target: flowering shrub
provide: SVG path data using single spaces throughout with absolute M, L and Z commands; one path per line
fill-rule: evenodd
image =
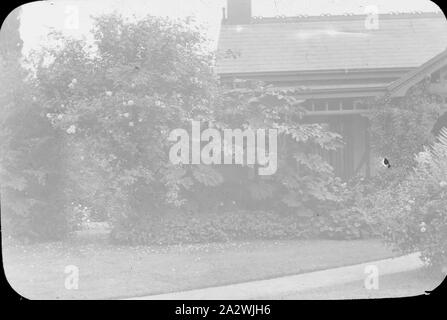
M 413 173 L 393 190 L 388 189 L 378 193 L 375 199 L 375 206 L 372 212 L 380 222 L 384 239 L 396 248 L 406 253 L 420 251 L 423 259 L 433 266 L 438 267 L 446 266 L 447 260 L 447 140 L 447 132 L 445 129 L 431 148 L 427 148 L 415 157 L 417 165 Z
M 205 113 L 211 101 L 215 82 L 211 67 L 211 56 L 204 48 L 206 41 L 190 20 L 172 20 L 165 18 L 149 17 L 136 21 L 130 21 L 118 15 L 112 14 L 96 18 L 93 30 L 95 46 L 91 47 L 82 39 L 72 39 L 59 34 L 52 34 L 59 45 L 46 48 L 34 56 L 37 86 L 42 98 L 39 102 L 44 107 L 43 120 L 52 126 L 54 132 L 63 138 L 66 148 L 72 151 L 65 167 L 73 179 L 72 188 L 77 191 L 69 193 L 67 203 L 82 203 L 114 225 L 124 220 L 137 224 L 141 216 L 156 214 L 183 204 L 178 195 L 179 190 L 188 186 L 190 181 L 182 176 L 182 170 L 172 165 L 168 157 L 170 144 L 168 137 L 170 130 L 187 126 L 191 119 Z

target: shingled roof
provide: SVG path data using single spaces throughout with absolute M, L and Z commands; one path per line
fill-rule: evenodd
M 365 29 L 365 15 L 318 16 L 281 18 L 252 18 L 250 24 L 236 25 L 222 23 L 218 45 L 218 58 L 216 70 L 219 75 L 232 74 L 307 71 L 381 69 L 394 68 L 409 68 L 418 67 L 447 48 L 447 20 L 441 11 L 440 13 L 415 13 L 383 14 L 379 16 L 379 28 L 375 30 Z

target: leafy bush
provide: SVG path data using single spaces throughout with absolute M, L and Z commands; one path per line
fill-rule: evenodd
M 418 154 L 415 159 L 417 164 L 413 173 L 393 190 L 388 189 L 378 193 L 375 200 L 376 205 L 372 212 L 380 222 L 382 233 L 386 241 L 402 252 L 411 252 L 420 251 L 424 260 L 436 267 L 446 266 L 447 262 L 447 140 L 447 131 L 444 130 L 432 147 L 426 149 Z
M 315 236 L 320 237 L 334 239 L 356 239 L 376 236 L 376 223 L 365 208 L 368 203 L 368 196 L 372 190 L 371 182 L 363 177 L 360 178 L 356 177 L 341 185 L 340 195 L 341 201 L 337 203 L 327 203 L 325 208 L 324 208 L 311 218 L 309 227 L 313 230 Z
M 236 210 L 216 213 L 173 213 L 157 217 L 148 217 L 138 224 L 119 225 L 113 231 L 111 237 L 114 242 L 130 244 L 168 244 L 206 242 L 214 242 L 262 239 L 296 239 L 317 237 L 318 233 L 315 228 L 309 228 L 315 222 L 309 218 L 305 218 L 290 214 L 286 215 L 263 211 L 255 211 Z
M 325 215 L 319 215 L 311 219 L 308 227 L 313 230 L 314 235 L 321 238 L 330 239 L 344 240 L 351 239 L 358 239 L 370 237 L 373 234 L 371 225 L 369 223 L 369 219 L 365 215 L 364 211 L 354 208 L 347 208 L 340 210 L 327 212 Z
M 358 212 L 342 211 L 304 217 L 296 214 L 280 214 L 266 211 L 244 210 L 236 210 L 213 213 L 197 213 L 175 212 L 159 217 L 147 217 L 138 223 L 122 223 L 115 226 L 111 235 L 111 240 L 116 243 L 129 244 L 169 244 L 238 241 L 268 239 L 282 240 L 293 239 L 356 239 L 365 237 L 370 235 L 368 227 L 363 216 Z
M 415 165 L 414 155 L 423 150 L 424 146 L 433 142 L 433 137 L 431 133 L 433 125 L 441 112 L 440 107 L 442 103 L 437 96 L 430 94 L 428 90 L 429 82 L 423 81 L 410 89 L 406 96 L 399 98 L 391 98 L 385 97 L 378 100 L 370 101 L 372 111 L 369 115 L 371 126 L 370 125 L 371 146 L 375 154 L 386 158 L 391 162 L 393 170 L 388 170 L 373 178 L 377 188 L 381 189 L 395 182 L 399 182 L 406 178 L 409 173 Z
M 260 209 L 291 213 L 308 215 L 309 210 L 314 211 L 326 205 L 340 202 L 341 180 L 335 177 L 332 167 L 317 153 L 318 149 L 329 150 L 334 150 L 342 146 L 342 137 L 337 134 L 318 124 L 307 124 L 303 119 L 306 111 L 302 105 L 303 101 L 296 98 L 296 92 L 292 91 L 273 90 L 262 82 L 237 80 L 234 84 L 235 88 L 228 89 L 222 88 L 219 97 L 212 109 L 213 126 L 220 129 L 228 128 L 253 129 L 276 129 L 278 136 L 278 147 L 277 154 L 278 168 L 275 174 L 268 176 L 257 176 L 256 167 L 245 164 L 241 165 L 234 165 L 229 168 L 225 165 L 213 165 L 205 176 L 210 176 L 211 172 L 222 177 L 222 181 L 214 185 L 207 185 L 205 190 L 200 184 L 191 188 L 193 193 L 205 194 L 216 203 L 227 200 L 236 202 L 241 208 L 256 210 Z

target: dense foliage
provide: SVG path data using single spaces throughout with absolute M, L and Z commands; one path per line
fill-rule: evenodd
M 371 136 L 371 147 L 376 155 L 387 158 L 392 165 L 393 170 L 388 170 L 383 172 L 375 178 L 379 188 L 387 187 L 391 183 L 398 182 L 405 178 L 416 164 L 414 155 L 423 150 L 424 146 L 428 145 L 433 141 L 432 128 L 441 111 L 439 98 L 429 93 L 428 89 L 429 81 L 425 80 L 410 89 L 408 93 L 403 98 L 382 98 L 370 102 L 372 111 L 370 115 L 371 124 L 370 128 Z
M 419 153 L 415 158 L 417 164 L 413 172 L 393 190 L 382 191 L 376 194 L 375 205 L 371 213 L 381 220 L 382 232 L 386 240 L 396 248 L 404 252 L 411 252 L 420 251 L 424 260 L 437 267 L 446 266 L 447 248 L 447 193 L 447 131 L 444 129 L 439 138 L 432 146 Z
M 310 124 L 304 123 L 303 118 L 305 111 L 301 105 L 301 101 L 294 97 L 295 92 L 271 90 L 271 88 L 260 83 L 248 81 L 237 81 L 237 88 L 223 89 L 220 95 L 220 99 L 213 109 L 214 120 L 211 125 L 220 129 L 228 128 L 257 129 L 277 129 L 278 137 L 278 147 L 277 152 L 278 170 L 272 175 L 261 176 L 257 174 L 256 166 L 245 165 L 235 166 L 212 166 L 218 174 L 225 177 L 215 189 L 209 188 L 200 192 L 210 192 L 209 198 L 213 199 L 213 193 L 220 195 L 224 193 L 226 197 L 226 202 L 235 202 L 239 205 L 248 209 L 277 209 L 282 212 L 288 211 L 297 214 L 309 215 L 309 210 L 317 210 L 324 204 L 341 201 L 339 195 L 341 187 L 340 181 L 334 176 L 331 166 L 319 155 L 310 151 L 314 147 L 330 150 L 334 150 L 342 145 L 342 137 L 317 124 Z
M 310 124 L 303 120 L 306 113 L 294 90 L 276 90 L 260 82 L 239 80 L 221 86 L 212 71 L 214 57 L 209 53 L 206 41 L 194 21 L 169 19 L 149 16 L 140 20 L 129 20 L 114 14 L 96 18 L 92 42 L 85 39 L 72 39 L 57 33 L 52 34 L 52 44 L 31 56 L 32 74 L 27 73 L 9 52 L 2 57 L 2 157 L 2 222 L 13 234 L 42 238 L 63 236 L 84 219 L 106 220 L 112 224 L 114 241 L 133 243 L 168 243 L 186 241 L 213 241 L 229 239 L 310 237 L 355 238 L 377 234 L 381 226 L 386 226 L 387 211 L 380 213 L 388 195 L 397 195 L 402 186 L 409 183 L 408 175 L 419 162 L 413 156 L 432 141 L 431 127 L 440 111 L 438 102 L 426 90 L 426 83 L 415 86 L 405 98 L 374 101 L 371 123 L 372 146 L 375 152 L 390 159 L 394 169 L 384 171 L 369 183 L 362 181 L 343 183 L 334 175 L 332 167 L 319 155 L 318 149 L 334 150 L 343 146 L 342 137 L 319 124 Z M 169 133 L 176 128 L 190 129 L 192 120 L 200 121 L 203 128 L 277 129 L 278 135 L 278 170 L 272 176 L 259 176 L 257 165 L 173 165 L 168 158 L 170 146 Z M 390 239 L 392 233 L 383 232 Z
M 201 114 L 206 114 L 207 106 L 211 103 L 214 80 L 210 67 L 210 56 L 203 52 L 201 34 L 187 23 L 152 17 L 135 22 L 126 21 L 120 17 L 113 15 L 98 18 L 94 32 L 96 49 L 93 54 L 86 50 L 86 42 L 58 37 L 62 47 L 49 49 L 45 54 L 54 58 L 53 62 L 46 66 L 44 58 L 36 71 L 39 85 L 46 100 L 48 116 L 61 135 L 66 136 L 72 149 L 76 151 L 72 159 L 73 174 L 80 190 L 75 201 L 92 207 L 113 223 L 123 221 L 138 224 L 140 218 L 161 213 L 171 204 L 176 202 L 178 185 L 183 182 L 177 180 L 177 169 L 170 164 L 167 157 L 169 145 L 167 138 L 171 129 L 185 126 L 189 120 Z
M 59 237 L 68 231 L 69 225 L 67 215 L 64 214 L 66 199 L 64 192 L 66 181 L 63 160 L 65 156 L 64 138 L 55 132 L 52 126 L 43 115 L 43 109 L 38 101 L 35 84 L 21 64 L 21 58 L 22 42 L 18 33 L 19 24 L 18 17 L 21 9 L 16 9 L 8 17 L 2 27 L 0 40 L 2 48 L 0 58 L 1 89 L 0 100 L 1 105 L 0 114 L 0 171 L 2 203 L 2 231 L 6 234 L 12 234 L 32 238 L 48 238 Z
M 297 236 L 302 233 L 288 227 L 288 219 L 300 218 L 302 223 L 309 223 L 330 209 L 340 207 L 344 187 L 334 175 L 330 166 L 314 151 L 316 147 L 331 150 L 341 146 L 341 137 L 316 124 L 307 124 L 302 121 L 304 111 L 292 92 L 274 91 L 260 83 L 237 81 L 230 87 L 219 86 L 212 69 L 213 58 L 197 25 L 191 20 L 174 20 L 149 16 L 140 20 L 130 20 L 114 14 L 96 18 L 92 41 L 70 38 L 53 32 L 51 45 L 33 54 L 30 59 L 32 73 L 13 71 L 8 63 L 3 64 L 2 80 L 10 95 L 3 96 L 2 165 L 2 206 L 12 224 L 18 225 L 26 236 L 32 233 L 37 237 L 62 237 L 89 211 L 92 218 L 106 220 L 113 225 L 116 240 L 124 240 L 133 234 L 143 234 L 143 239 L 154 239 L 154 228 L 162 227 L 170 215 L 178 215 L 178 223 L 186 214 L 209 215 L 197 229 L 211 224 L 226 225 L 218 221 L 244 221 L 261 208 L 269 209 L 259 220 L 260 228 L 255 226 L 257 219 L 243 224 L 256 235 L 268 237 L 282 234 L 284 228 L 275 230 L 273 221 L 284 221 L 289 237 L 292 232 Z M 257 176 L 255 165 L 173 165 L 167 157 L 172 143 L 168 141 L 170 131 L 177 128 L 191 128 L 191 119 L 218 128 L 275 128 L 279 134 L 278 171 L 274 176 Z M 237 237 L 238 232 L 222 226 L 225 237 Z M 233 217 L 223 212 L 234 211 Z
M 209 240 L 260 238 L 284 238 L 325 235 L 332 238 L 345 230 L 344 226 L 335 225 L 332 231 L 333 217 L 328 216 L 329 212 L 340 205 L 343 200 L 343 185 L 334 175 L 331 167 L 319 155 L 308 152 L 309 145 L 330 150 L 336 149 L 341 143 L 341 137 L 316 124 L 306 124 L 301 120 L 305 112 L 292 92 L 274 91 L 260 83 L 243 81 L 236 81 L 236 88 L 222 89 L 210 112 L 208 126 L 221 129 L 228 128 L 278 128 L 278 171 L 272 176 L 257 176 L 256 166 L 244 165 L 183 165 L 177 167 L 176 178 L 182 185 L 177 194 L 181 200 L 179 207 L 171 217 L 166 213 L 162 218 L 147 214 L 135 224 L 129 224 L 115 231 L 114 237 L 117 241 L 144 242 L 200 241 Z
M 425 79 L 410 89 L 406 96 L 401 98 L 387 98 L 375 101 L 370 114 L 372 146 L 375 153 L 390 160 L 392 165 L 391 169 L 382 171 L 363 185 L 363 195 L 352 204 L 365 216 L 369 228 L 400 252 L 407 253 L 420 251 L 424 259 L 432 265 L 439 267 L 445 265 L 446 245 L 445 186 L 447 157 L 445 151 L 446 138 L 441 136 L 436 142 L 433 133 L 434 125 L 442 112 L 442 102 L 439 97 L 431 94 L 428 89 L 430 83 L 429 79 Z M 426 147 L 433 144 L 433 147 Z

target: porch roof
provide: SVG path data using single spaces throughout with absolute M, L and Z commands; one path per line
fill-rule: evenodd
M 423 80 L 427 76 L 436 71 L 442 68 L 447 66 L 447 49 L 442 52 L 426 62 L 417 68 L 408 73 L 399 79 L 391 83 L 388 87 L 388 93 L 393 97 L 404 96 L 410 87 Z

